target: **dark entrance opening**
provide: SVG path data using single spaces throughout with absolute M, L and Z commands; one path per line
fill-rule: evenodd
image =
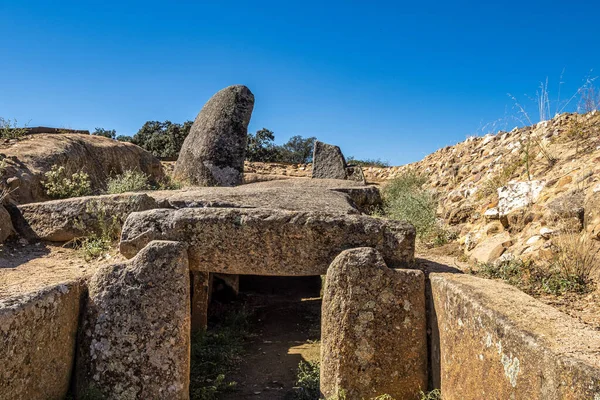
M 231 306 L 242 307 L 248 315 L 250 334 L 245 340 L 239 363 L 233 372 L 227 375 L 227 381 L 236 381 L 235 390 L 223 393 L 218 397 L 223 400 L 246 399 L 264 399 L 271 400 L 288 398 L 294 387 L 300 362 L 317 362 L 320 356 L 321 288 L 321 276 L 290 277 L 239 275 L 239 294 L 233 298 L 229 297 L 232 293 L 225 282 L 213 280 L 213 297 L 210 308 L 209 330 L 225 316 L 226 309 Z

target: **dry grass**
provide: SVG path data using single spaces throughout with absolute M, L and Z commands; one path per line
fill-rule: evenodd
M 575 284 L 582 287 L 589 287 L 592 282 L 593 277 L 600 267 L 599 249 L 593 241 L 586 234 L 571 233 L 567 233 L 558 237 L 554 242 L 554 246 L 556 251 L 551 263 L 560 273 L 564 277 Z

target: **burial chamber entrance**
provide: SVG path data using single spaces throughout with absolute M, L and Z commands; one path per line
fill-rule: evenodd
M 243 349 L 236 355 L 239 359 L 236 366 L 225 374 L 225 385 L 235 382 L 235 387 L 233 391 L 223 390 L 219 395 L 219 399 L 279 399 L 290 398 L 295 389 L 298 368 L 301 362 L 318 362 L 320 357 L 321 321 L 321 276 L 276 276 L 242 275 L 236 276 L 217 274 L 212 274 L 210 301 L 208 307 L 206 336 L 227 335 L 227 331 L 232 329 L 243 335 Z M 192 349 L 191 385 L 205 377 L 194 377 L 197 370 L 193 364 L 198 362 Z M 238 287 L 232 287 L 232 282 L 238 283 Z

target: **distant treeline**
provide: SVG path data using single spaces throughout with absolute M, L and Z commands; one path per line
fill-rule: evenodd
M 130 142 L 139 146 L 150 152 L 157 157 L 164 159 L 176 159 L 185 139 L 190 131 L 193 121 L 187 121 L 182 124 L 173 123 L 169 121 L 147 121 L 133 137 L 121 135 L 117 135 L 116 130 L 109 130 L 97 127 L 92 134 L 122 141 Z M 246 159 L 250 161 L 291 163 L 311 163 L 315 137 L 304 138 L 298 135 L 291 137 L 284 145 L 275 145 L 274 140 L 274 132 L 264 128 L 254 133 L 248 133 L 248 141 Z

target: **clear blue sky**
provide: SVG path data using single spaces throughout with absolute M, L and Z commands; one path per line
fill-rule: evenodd
M 535 95 L 539 82 L 549 78 L 551 99 L 555 101 L 563 68 L 562 98 L 569 97 L 590 73 L 600 72 L 600 2 L 506 1 L 499 2 L 290 1 L 72 1 L 0 0 L 0 116 L 39 125 L 93 130 L 94 126 L 117 130 L 118 134 L 133 135 L 146 120 L 170 120 L 177 123 L 194 118 L 211 94 L 230 84 L 245 84 L 254 92 L 256 100 L 250 131 L 266 127 L 274 131 L 279 144 L 297 133 L 341 146 L 345 154 L 361 158 L 381 158 L 397 165 L 417 160 L 439 148 L 463 140 L 483 125 L 517 112 L 507 94 L 512 93 L 527 107 L 533 118 L 537 118 L 535 104 L 526 97 Z M 505 128 L 511 129 L 516 123 L 510 120 Z

